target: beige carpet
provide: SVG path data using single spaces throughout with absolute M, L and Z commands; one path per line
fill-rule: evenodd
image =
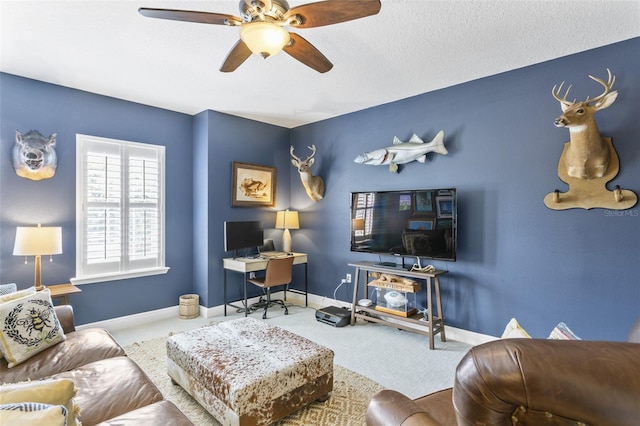
M 285 426 L 302 425 L 325 426 L 360 426 L 365 424 L 365 415 L 366 407 L 370 398 L 383 387 L 379 384 L 365 377 L 345 368 L 334 364 L 334 388 L 329 399 L 324 402 L 315 402 L 280 421 L 276 425 Z M 195 425 L 220 425 L 217 421 L 180 387 L 172 384 L 166 372 L 166 338 L 156 338 L 147 341 L 137 342 L 125 347 L 126 352 L 146 373 L 161 391 L 165 398 L 177 405 Z

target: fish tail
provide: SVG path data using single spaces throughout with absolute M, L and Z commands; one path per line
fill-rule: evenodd
M 446 155 L 448 154 L 448 150 L 446 148 L 444 144 L 444 132 L 442 129 L 434 138 L 428 145 L 432 148 L 431 151 L 442 155 Z

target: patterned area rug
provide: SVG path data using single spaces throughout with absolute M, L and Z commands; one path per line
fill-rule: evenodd
M 280 426 L 324 425 L 329 426 L 341 425 L 348 426 L 360 426 L 365 424 L 365 411 L 370 398 L 384 387 L 377 383 L 348 369 L 334 365 L 334 388 L 329 399 L 324 402 L 315 402 L 283 419 L 276 424 Z M 124 348 L 126 352 L 145 372 L 161 391 L 165 398 L 173 402 L 195 425 L 220 425 L 217 421 L 180 387 L 171 383 L 166 371 L 166 338 L 158 338 L 135 343 Z

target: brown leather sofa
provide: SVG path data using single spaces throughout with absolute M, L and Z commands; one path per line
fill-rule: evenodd
M 400 393 L 392 390 L 384 390 L 373 396 L 368 406 L 366 420 L 368 426 L 465 425 L 638 425 L 640 420 L 640 318 L 629 335 L 628 342 L 612 342 L 572 340 L 513 339 L 497 340 L 474 347 L 463 358 L 457 367 L 454 387 L 412 400 Z
M 80 408 L 79 419 L 84 426 L 100 425 L 173 425 L 184 426 L 192 424 L 174 404 L 164 399 L 161 393 L 136 363 L 127 357 L 123 349 L 106 330 L 98 328 L 75 330 L 72 306 L 67 305 L 54 307 L 67 339 L 10 369 L 5 359 L 0 360 L 0 383 L 10 383 L 47 378 L 64 378 L 73 380 L 77 390 L 75 401 Z

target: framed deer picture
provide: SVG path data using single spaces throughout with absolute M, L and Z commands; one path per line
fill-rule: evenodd
M 276 168 L 239 162 L 232 162 L 232 207 L 274 207 L 276 198 Z

